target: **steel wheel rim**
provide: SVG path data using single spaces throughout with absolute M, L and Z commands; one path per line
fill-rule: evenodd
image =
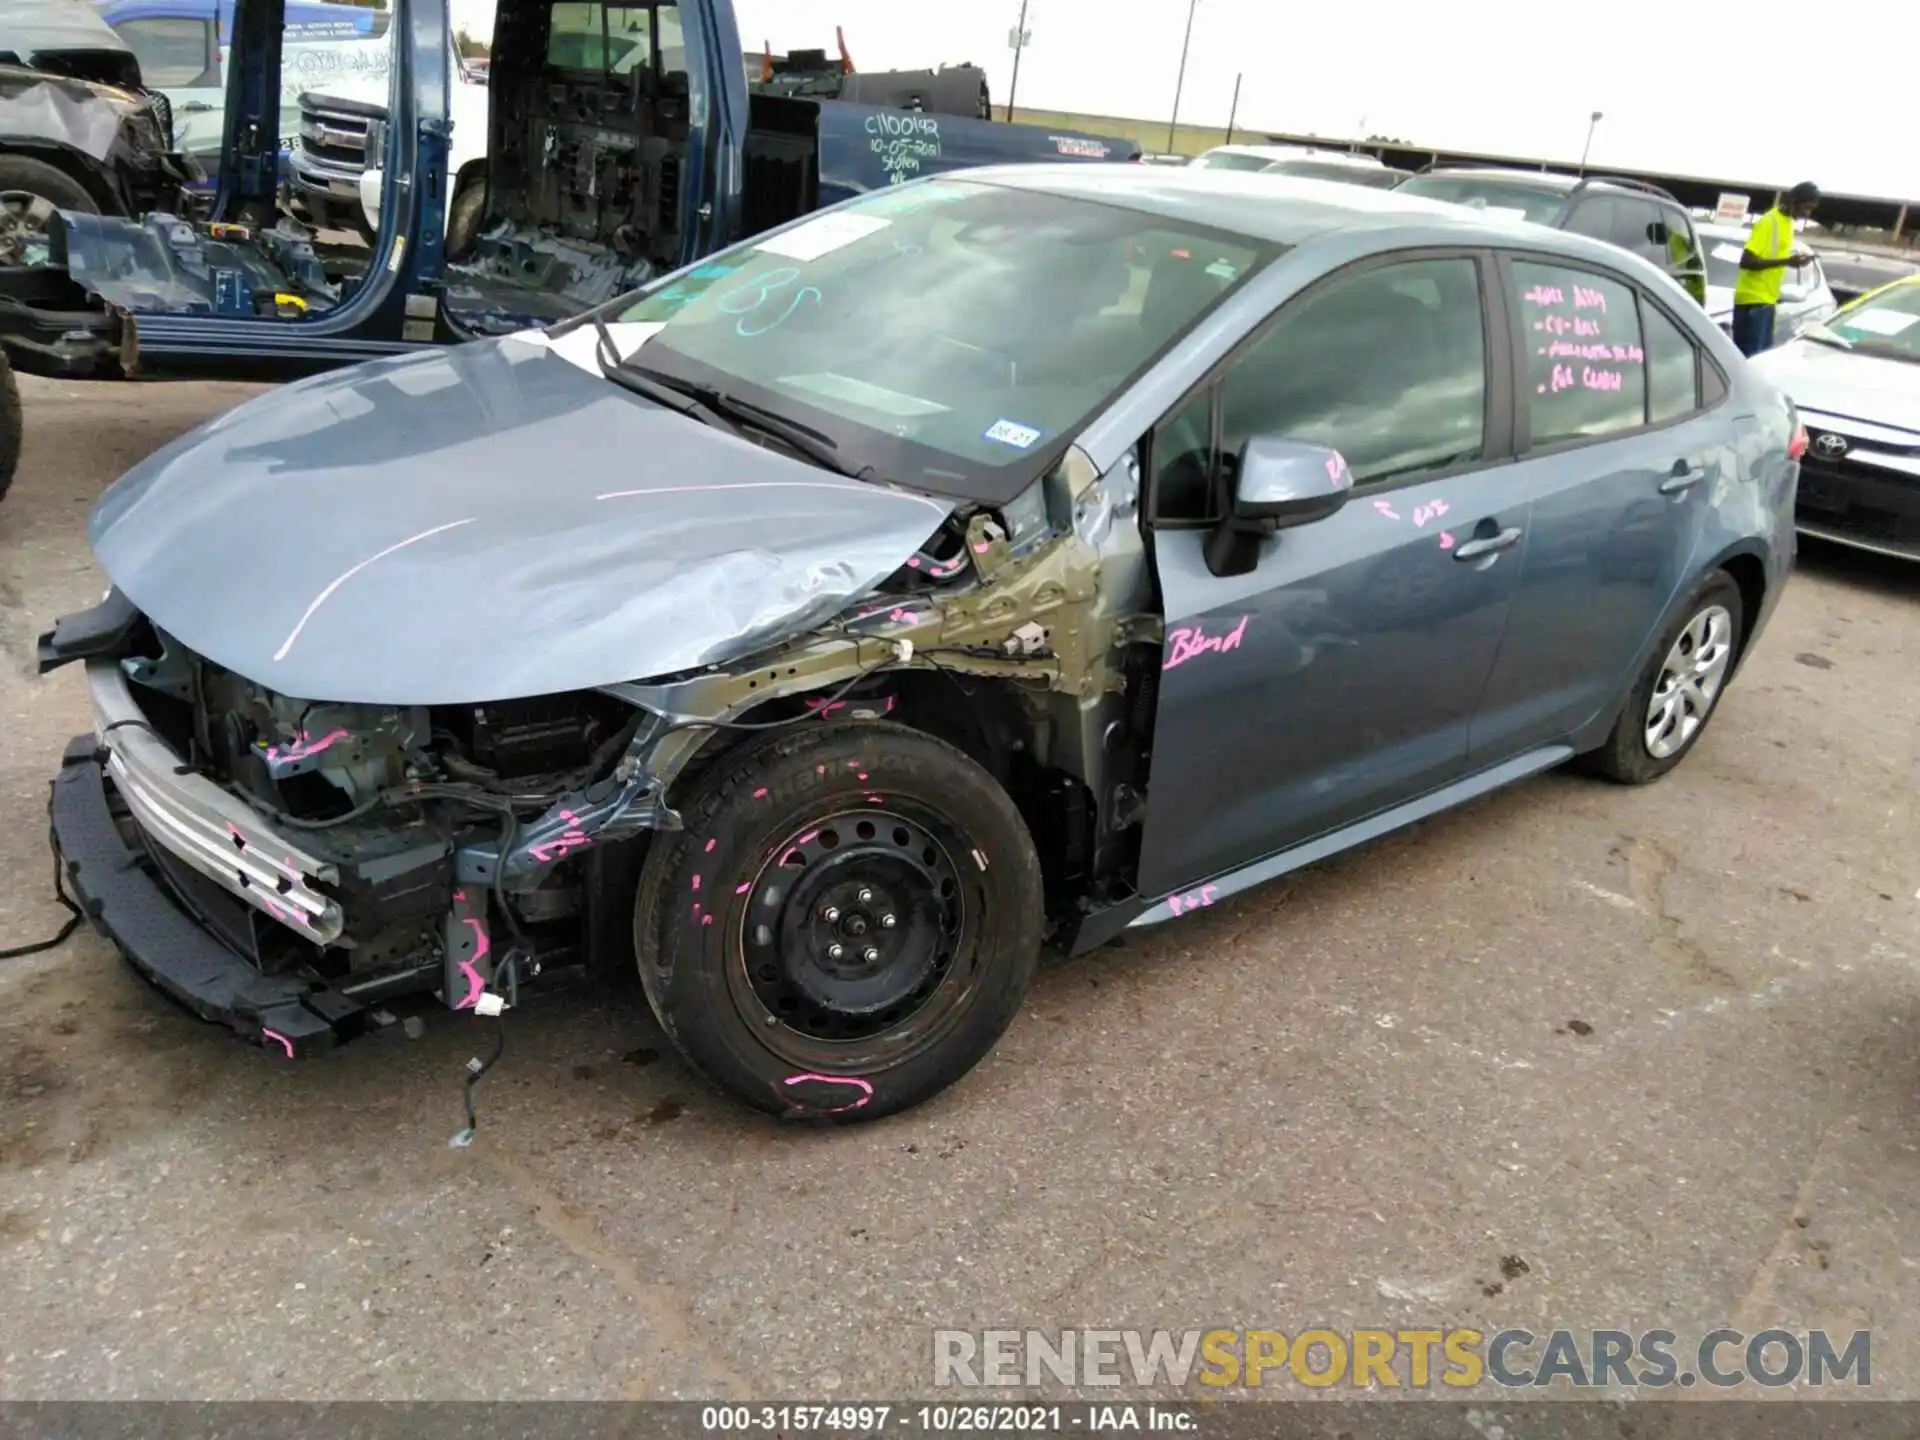
M 770 1051 L 801 1070 L 834 1076 L 896 1066 L 938 1043 L 957 1022 L 977 983 L 976 943 L 981 898 L 976 877 L 968 876 L 963 838 L 938 816 L 909 813 L 897 803 L 838 812 L 806 823 L 772 846 L 738 893 L 741 903 L 727 964 L 728 989 L 737 1011 Z M 878 961 L 868 961 L 863 953 L 869 946 L 882 952 Z M 833 942 L 846 948 L 839 958 L 826 953 Z
M 1731 657 L 1732 616 L 1724 606 L 1712 605 L 1697 613 L 1680 632 L 1664 660 L 1649 702 L 1644 725 L 1644 744 L 1653 759 L 1665 760 L 1687 746 L 1705 723 L 1721 691 Z

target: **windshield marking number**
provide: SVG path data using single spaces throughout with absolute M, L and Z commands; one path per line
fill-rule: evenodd
M 800 279 L 800 269 L 793 267 L 786 267 L 726 292 L 715 302 L 721 313 L 736 318 L 735 332 L 742 338 L 756 338 L 778 328 L 809 298 L 818 304 L 822 297 L 819 288 L 810 285 L 804 286 L 790 295 L 785 309 L 770 321 L 750 328 L 747 318 L 763 308 L 773 296 Z M 742 304 L 741 297 L 753 296 Z

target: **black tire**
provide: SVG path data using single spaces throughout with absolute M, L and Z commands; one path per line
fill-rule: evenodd
M 447 259 L 457 261 L 465 258 L 470 254 L 477 239 L 484 217 L 486 194 L 485 178 L 470 180 L 458 191 L 450 208 L 445 239 Z
M 769 734 L 721 757 L 699 780 L 683 808 L 685 830 L 656 836 L 635 899 L 635 946 L 647 999 L 667 1035 L 696 1071 L 752 1108 L 787 1117 L 858 1123 L 911 1108 L 958 1081 L 988 1053 L 1011 1023 L 1033 978 L 1042 931 L 1042 874 L 1031 838 L 1009 796 L 979 765 L 945 743 L 889 722 L 819 725 Z
M 1703 735 L 1723 695 L 1744 638 L 1744 602 L 1737 584 L 1723 571 L 1715 571 L 1701 582 L 1662 633 L 1645 668 L 1635 680 L 1606 743 L 1582 758 L 1589 770 L 1617 783 L 1639 785 L 1659 779 L 1681 762 Z M 1713 643 L 1727 650 L 1704 713 L 1685 706 L 1685 713 L 1699 722 L 1665 755 L 1654 754 L 1648 734 L 1655 690 L 1660 685 L 1668 656 L 1702 617 L 1710 617 L 1716 609 L 1726 616 L 1726 634 Z
M 92 214 L 100 213 L 99 204 L 81 183 L 57 167 L 31 157 L 11 154 L 0 154 L 0 196 L 11 191 L 39 197 L 57 208 Z
M 12 485 L 21 453 L 24 427 L 21 401 L 14 373 L 4 353 L 0 351 L 0 498 L 4 498 Z

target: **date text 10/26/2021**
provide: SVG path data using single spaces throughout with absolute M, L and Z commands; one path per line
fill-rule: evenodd
M 1133 1432 L 1192 1433 L 1200 1429 L 1200 1411 L 1196 1405 L 1122 1402 L 1082 1402 L 1062 1404 L 998 1404 L 965 1402 L 924 1405 L 857 1404 L 703 1405 L 699 1425 L 705 1435 L 768 1434 L 782 1439 L 799 1434 L 847 1436 L 854 1440 L 882 1440 L 891 1433 L 950 1434 L 1119 1434 Z

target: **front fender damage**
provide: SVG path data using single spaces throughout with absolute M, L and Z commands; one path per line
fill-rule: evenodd
M 1056 473 L 999 514 L 981 509 L 950 525 L 961 543 L 943 557 L 930 545 L 881 585 L 825 623 L 735 661 L 660 680 L 609 685 L 604 691 L 638 708 L 645 717 L 611 776 L 563 799 L 515 836 L 502 862 L 497 846 L 471 846 L 456 857 L 458 878 L 467 883 L 525 886 L 570 854 L 652 831 L 680 831 L 684 821 L 669 799 L 694 759 L 737 726 L 776 724 L 784 710 L 796 724 L 829 719 L 876 719 L 892 710 L 892 699 L 851 693 L 868 681 L 890 676 L 952 672 L 1016 685 L 1048 719 L 1048 759 L 1077 778 L 1112 809 L 1107 761 L 1131 684 L 1128 656 L 1147 646 L 1157 657 L 1161 623 L 1153 612 L 1135 513 L 1139 486 L 1130 458 L 1119 472 L 1104 477 L 1075 449 Z

